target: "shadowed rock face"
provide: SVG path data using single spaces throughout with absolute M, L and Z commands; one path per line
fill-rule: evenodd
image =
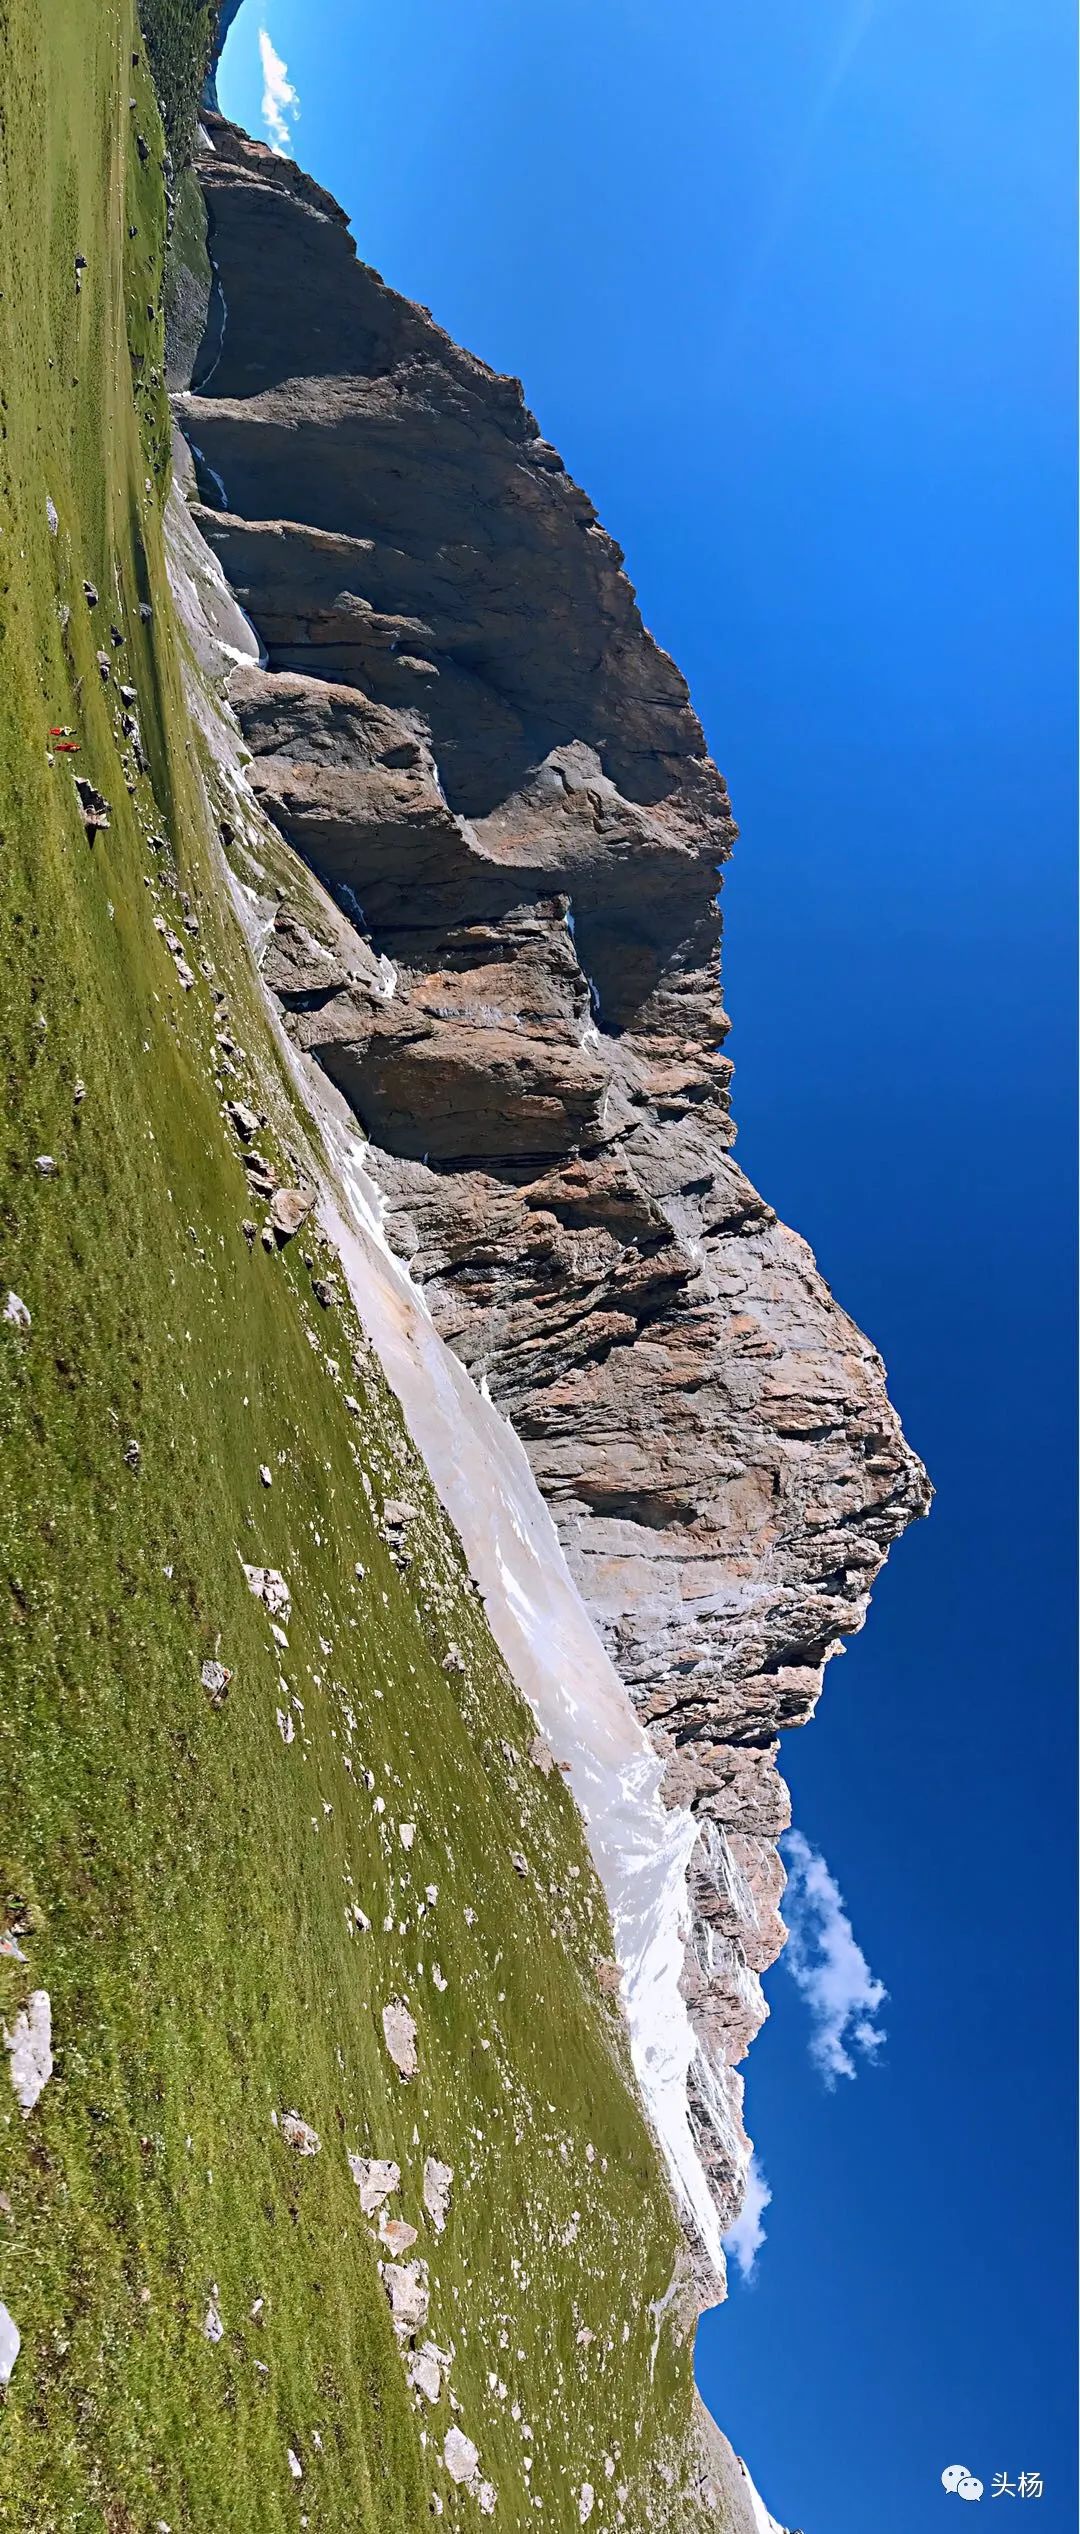
M 197 514 L 268 653 L 268 667 L 239 669 L 231 687 L 264 808 L 325 885 L 319 934 L 282 904 L 264 966 L 293 1032 L 346 1094 L 371 1139 L 392 1237 L 409 1257 L 441 1331 L 508 1414 L 525 1444 L 583 1594 L 667 1766 L 666 1794 L 698 1818 L 685 1982 L 701 2047 L 691 2078 L 694 2115 L 725 2221 L 738 2206 L 745 2156 L 737 2066 L 765 2013 L 757 1976 L 781 1946 L 779 1835 L 789 1818 L 776 1737 L 812 1713 L 826 1660 L 864 1619 L 870 1586 L 893 1539 L 929 1502 L 928 1485 L 887 1401 L 881 1359 L 832 1299 L 803 1241 L 780 1224 L 731 1159 L 716 877 L 737 832 L 680 674 L 643 629 L 620 554 L 526 411 L 517 383 L 492 374 L 357 260 L 338 207 L 294 167 L 211 117 L 213 152 L 200 161 L 220 288 L 182 423 L 225 504 Z

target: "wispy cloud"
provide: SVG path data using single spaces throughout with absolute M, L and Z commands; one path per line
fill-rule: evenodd
M 755 2267 L 757 2255 L 765 2239 L 763 2220 L 764 2211 L 770 2205 L 772 2196 L 755 2152 L 751 2155 L 742 2207 L 738 2217 L 723 2239 L 725 2251 L 735 2260 L 743 2279 L 749 2279 Z
M 886 2038 L 875 2020 L 888 1991 L 873 1974 L 854 1935 L 839 1889 L 822 1856 L 813 1849 L 800 1831 L 790 1831 L 781 1843 L 789 1880 L 783 1909 L 790 1933 L 783 1960 L 807 2002 L 813 2022 L 810 2050 L 830 2090 L 840 2076 L 853 2078 L 857 2072 L 855 2053 L 872 2060 Z
M 289 79 L 286 64 L 277 53 L 266 27 L 259 27 L 258 41 L 263 77 L 261 109 L 270 145 L 278 154 L 291 155 L 290 119 L 294 123 L 300 113 L 300 103 L 297 91 Z

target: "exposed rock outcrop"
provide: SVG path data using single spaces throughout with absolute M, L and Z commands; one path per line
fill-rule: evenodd
M 394 1242 L 408 1256 L 441 1331 L 515 1424 L 552 1511 L 579 1587 L 667 1764 L 666 1797 L 696 1816 L 685 1983 L 700 2047 L 690 2083 L 699 2144 L 725 2221 L 738 2207 L 746 2158 L 737 2067 L 764 2014 L 759 1975 L 781 1946 L 779 1835 L 788 1818 L 777 1734 L 812 1713 L 827 1658 L 864 1619 L 870 1587 L 890 1544 L 930 1497 L 889 1405 L 879 1356 L 834 1301 L 803 1241 L 780 1224 L 734 1163 L 719 977 L 718 875 L 737 830 L 681 676 L 643 628 L 620 553 L 526 410 L 517 381 L 495 376 L 357 260 L 340 208 L 295 167 L 210 116 L 211 150 L 200 159 L 218 287 L 192 392 L 177 401 L 206 496 L 199 520 L 268 655 L 231 683 L 257 796 L 324 888 L 278 905 L 263 969 L 295 1036 L 346 1095 L 370 1138 Z

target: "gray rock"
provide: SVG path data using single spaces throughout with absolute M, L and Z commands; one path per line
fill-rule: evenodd
M 287 2110 L 281 2115 L 280 2122 L 281 2133 L 287 2144 L 303 2157 L 312 2157 L 320 2152 L 322 2142 L 315 2130 L 294 2110 Z
M 215 1659 L 204 1661 L 199 1678 L 214 1707 L 220 1707 L 225 1701 L 234 1673 Z
M 393 1999 L 382 2011 L 381 2022 L 386 2049 L 403 2080 L 415 2075 L 418 2065 L 416 2024 L 406 2005 L 399 1999 Z
M 421 2258 L 408 2263 L 387 2263 L 383 2270 L 383 2284 L 390 2303 L 395 2332 L 401 2341 L 410 2338 L 426 2324 L 430 2303 L 427 2265 Z
M 448 2216 L 454 2175 L 453 2168 L 433 2157 L 427 2157 L 424 2166 L 422 2191 L 424 2204 L 436 2230 L 440 2234 L 444 2231 Z
M 366 2215 L 376 2215 L 387 2198 L 399 2189 L 401 2177 L 399 2166 L 390 2160 L 364 2158 L 350 2152 L 347 2159 L 350 2171 L 359 2191 L 361 2208 Z
M 269 1208 L 269 1220 L 275 1235 L 283 1242 L 295 1236 L 311 1212 L 312 1199 L 295 1188 L 278 1188 L 272 1197 Z
M 51 2003 L 48 1991 L 40 1989 L 32 1992 L 25 2007 L 16 2016 L 11 2028 L 4 2027 L 3 2040 L 9 2055 L 11 2083 L 23 2113 L 28 2114 L 34 2107 L 54 2071 L 51 2045 Z
M 10 2382 L 21 2345 L 21 2334 L 6 2304 L 0 2301 L 0 2387 L 6 2387 Z

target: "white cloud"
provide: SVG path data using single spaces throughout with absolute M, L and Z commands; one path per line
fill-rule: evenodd
M 809 2006 L 813 2024 L 810 2051 L 831 2090 L 839 2076 L 854 2077 L 857 2072 L 854 2052 L 871 2060 L 884 2044 L 885 2036 L 875 2020 L 888 1992 L 874 1976 L 854 1936 L 841 1894 L 822 1856 L 812 1849 L 802 1833 L 791 1830 L 780 1843 L 789 1878 L 783 1911 L 790 1931 L 784 1961 Z
M 770 2205 L 772 2196 L 755 2152 L 751 2154 L 742 2207 L 737 2218 L 723 2238 L 725 2252 L 735 2259 L 742 2277 L 747 2280 L 753 2273 L 757 2255 L 765 2239 L 765 2230 L 762 2222 L 765 2209 Z
M 263 77 L 263 89 L 261 109 L 271 147 L 279 154 L 288 155 L 292 152 L 289 120 L 295 121 L 300 114 L 300 101 L 296 90 L 288 78 L 287 65 L 276 52 L 266 27 L 259 27 L 258 41 Z

